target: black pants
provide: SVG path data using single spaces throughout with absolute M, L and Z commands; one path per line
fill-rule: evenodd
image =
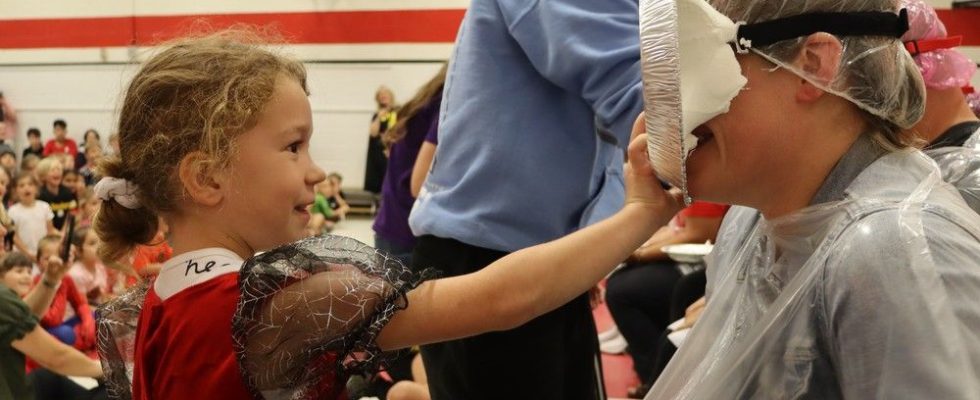
M 705 270 L 702 270 L 694 272 L 681 278 L 675 286 L 671 301 L 671 322 L 684 317 L 686 313 L 686 308 L 705 295 L 706 277 Z M 654 360 L 652 372 L 650 375 L 651 383 L 655 382 L 665 369 L 668 363 L 678 349 L 667 338 L 667 332 L 663 332 L 658 341 L 658 346 Z
M 36 400 L 103 400 L 107 398 L 106 392 L 104 386 L 99 386 L 90 390 L 85 389 L 66 377 L 55 373 L 43 368 L 39 368 L 34 370 L 28 375 L 28 379 L 32 382 Z
M 618 270 L 608 278 L 606 292 L 606 302 L 616 325 L 628 343 L 628 351 L 634 362 L 634 368 L 643 383 L 652 383 L 651 375 L 657 350 L 657 339 L 670 323 L 671 299 L 675 285 L 682 276 L 673 261 L 662 261 L 628 265 Z
M 429 389 L 433 400 L 483 400 L 519 399 L 588 400 L 605 399 L 596 331 L 587 295 L 583 295 L 559 308 L 510 331 L 496 332 L 422 347 L 422 356 L 429 383 Z M 424 236 L 419 239 L 413 257 L 414 268 L 437 268 L 447 277 L 478 271 L 507 253 L 472 246 L 450 239 Z

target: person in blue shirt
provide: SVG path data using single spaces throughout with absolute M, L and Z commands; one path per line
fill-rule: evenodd
M 513 0 L 472 0 L 459 32 L 444 91 L 439 123 L 440 141 L 431 171 L 409 217 L 413 233 L 420 237 L 413 256 L 414 267 L 440 269 L 445 276 L 461 275 L 480 269 L 512 251 L 555 239 L 609 216 L 623 204 L 623 149 L 628 141 L 631 125 L 642 107 L 637 0 L 563 0 L 541 1 Z M 516 329 L 423 347 L 422 352 L 433 399 L 604 399 L 596 334 L 587 296 L 583 296 Z

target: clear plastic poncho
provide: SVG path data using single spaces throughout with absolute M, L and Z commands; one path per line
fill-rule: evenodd
M 977 129 L 966 141 L 962 147 L 944 147 L 929 149 L 925 151 L 938 165 L 945 181 L 955 186 L 970 208 L 980 215 L 980 129 Z
M 980 398 L 980 242 L 980 216 L 967 208 L 957 192 L 943 181 L 935 164 L 919 151 L 910 150 L 886 153 L 866 144 L 871 141 L 864 136 L 837 165 L 815 198 L 833 199 L 773 220 L 766 220 L 755 210 L 734 206 L 726 216 L 715 249 L 708 259 L 708 303 L 705 311 L 646 399 L 976 399 Z

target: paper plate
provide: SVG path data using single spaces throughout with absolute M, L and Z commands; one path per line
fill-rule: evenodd
M 711 252 L 713 245 L 709 244 L 678 244 L 663 247 L 661 250 L 669 256 L 673 260 L 682 263 L 688 263 L 693 264 L 702 262 L 704 257 Z

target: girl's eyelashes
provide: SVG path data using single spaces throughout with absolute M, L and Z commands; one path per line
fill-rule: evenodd
M 291 152 L 294 153 L 298 153 L 300 148 L 301 148 L 302 142 L 303 141 L 298 141 L 291 143 L 286 149 Z

